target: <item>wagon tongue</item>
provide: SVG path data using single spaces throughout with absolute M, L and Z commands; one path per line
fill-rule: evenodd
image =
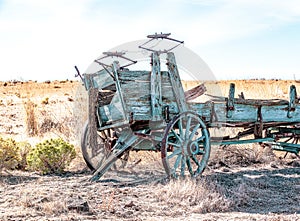
M 96 181 L 100 179 L 104 174 L 107 170 L 108 171 L 124 152 L 141 141 L 138 136 L 134 135 L 132 131 L 129 129 L 125 130 L 124 130 L 121 136 L 118 140 L 118 141 L 113 148 L 113 149 L 108 157 L 104 162 L 104 163 L 99 166 L 90 179 L 90 181 Z

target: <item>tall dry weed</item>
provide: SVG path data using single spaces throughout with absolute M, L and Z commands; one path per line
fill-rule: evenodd
M 78 85 L 75 92 L 72 92 L 75 94 L 75 98 L 73 103 L 72 104 L 72 113 L 74 137 L 75 140 L 78 141 L 78 145 L 79 145 L 81 137 L 81 136 L 85 122 L 88 118 L 88 93 L 83 85 Z
M 24 104 L 26 115 L 26 124 L 27 132 L 29 136 L 34 136 L 38 134 L 37 122 L 35 110 L 36 106 L 35 103 L 34 103 L 28 98 L 26 102 L 24 102 Z

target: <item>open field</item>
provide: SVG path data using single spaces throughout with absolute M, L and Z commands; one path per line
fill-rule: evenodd
M 42 176 L 36 173 L 16 171 L 1 172 L 0 181 L 0 220 L 275 220 L 300 220 L 300 161 L 289 154 L 284 160 L 270 150 L 257 145 L 235 146 L 225 148 L 213 147 L 212 155 L 207 168 L 202 176 L 193 181 L 189 179 L 174 181 L 166 180 L 159 153 L 132 152 L 127 168 L 117 171 L 109 171 L 98 183 L 92 183 L 87 180 L 92 176 L 82 159 L 79 147 L 79 139 L 82 127 L 87 117 L 86 103 L 87 99 L 85 91 L 79 82 L 62 81 L 40 83 L 32 82 L 0 82 L 0 137 L 11 137 L 19 141 L 28 141 L 33 145 L 48 138 L 61 137 L 76 146 L 78 155 L 65 173 L 59 176 Z M 300 83 L 293 81 L 274 80 L 270 81 L 249 80 L 232 81 L 236 84 L 236 94 L 243 92 L 246 98 L 268 99 L 273 98 L 288 99 L 290 85 L 295 84 L 300 90 Z M 231 81 L 206 82 L 207 93 L 213 95 L 220 95 L 227 96 Z M 191 88 L 196 82 L 184 82 L 184 88 Z M 203 96 L 200 100 L 205 100 L 209 97 Z

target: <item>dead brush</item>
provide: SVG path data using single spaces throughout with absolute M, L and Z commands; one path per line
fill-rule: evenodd
M 61 200 L 53 200 L 55 201 L 45 202 L 41 204 L 39 209 L 44 213 L 48 215 L 58 215 L 62 213 L 66 213 L 68 210 L 68 209 L 65 202 Z
M 160 184 L 156 188 L 155 194 L 158 201 L 163 204 L 167 204 L 168 206 L 173 208 L 172 211 L 181 210 L 185 211 L 189 210 L 196 213 L 222 212 L 229 211 L 231 207 L 231 200 L 225 197 L 225 191 L 222 187 L 215 183 L 204 178 L 201 178 L 197 180 L 192 179 L 172 180 L 166 185 Z
M 221 148 L 219 147 L 215 152 L 211 158 L 209 164 L 210 167 L 215 168 L 221 167 L 223 166 L 227 167 L 234 166 L 239 166 L 246 167 L 255 164 L 262 164 L 269 163 L 275 160 L 275 156 L 271 149 L 268 147 L 262 147 L 258 145 L 252 144 L 254 145 L 242 145 L 226 146 Z
M 24 102 L 24 106 L 26 114 L 26 124 L 27 132 L 29 136 L 34 136 L 38 134 L 37 122 L 35 110 L 36 106 L 36 104 L 34 103 L 28 98 L 26 102 Z
M 76 120 L 74 118 L 72 113 L 71 108 L 66 105 L 62 105 L 61 104 L 60 109 L 54 109 L 46 106 L 40 107 L 39 111 L 39 115 L 38 120 L 39 118 L 38 129 L 38 134 L 39 136 L 43 136 L 48 133 L 53 133 L 56 137 L 60 137 L 68 141 L 74 140 L 75 135 L 75 131 L 74 126 L 76 124 Z
M 115 190 L 113 190 L 108 196 L 106 195 L 105 194 L 102 198 L 102 202 L 99 206 L 99 208 L 103 211 L 112 211 L 114 209 L 115 201 Z

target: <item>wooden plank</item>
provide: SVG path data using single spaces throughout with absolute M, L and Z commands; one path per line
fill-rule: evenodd
M 204 83 L 201 84 L 189 90 L 184 92 L 184 94 L 187 102 L 188 101 L 195 99 L 200 96 L 204 94 L 206 92 L 206 88 L 204 84 Z
M 234 96 L 235 90 L 235 84 L 231 83 L 230 86 L 229 94 L 227 99 L 226 102 L 226 108 L 227 112 L 226 116 L 227 118 L 231 118 L 234 110 L 235 109 L 234 105 L 235 100 Z
M 99 105 L 100 106 L 102 106 L 110 104 L 111 101 L 116 92 L 112 91 L 100 91 L 98 95 Z
M 113 75 L 115 79 L 115 81 L 117 92 L 119 98 L 120 104 L 121 102 L 121 107 L 120 111 L 122 112 L 124 122 L 126 120 L 128 120 L 127 110 L 126 109 L 126 105 L 124 101 L 122 88 L 121 87 L 118 77 L 118 64 L 117 62 L 113 62 Z
M 126 83 L 128 81 L 146 81 L 150 82 L 150 71 L 121 71 L 119 74 L 119 79 L 121 83 Z
M 213 107 L 213 113 L 212 113 L 214 117 L 213 121 L 220 122 L 225 122 L 229 123 L 232 122 L 236 122 L 247 123 L 256 122 L 258 118 L 258 107 L 249 105 L 239 104 L 235 104 L 235 108 L 232 112 L 232 117 L 227 119 L 226 114 L 226 105 L 223 103 L 215 103 Z M 261 106 L 262 121 L 263 123 L 276 122 L 288 122 L 292 123 L 299 122 L 300 124 L 300 107 L 298 104 L 296 107 L 294 112 L 293 110 L 293 117 L 289 119 L 287 115 L 288 113 L 288 105 L 276 105 L 274 106 Z M 201 107 L 200 105 L 199 111 L 201 111 Z
M 295 106 L 295 110 L 290 112 L 290 117 L 288 117 L 288 105 L 283 105 L 281 106 L 263 106 L 262 109 L 263 122 L 292 122 L 290 123 L 299 122 L 300 124 L 300 105 Z
M 188 103 L 188 106 L 189 110 L 193 110 L 194 111 L 201 116 L 203 121 L 207 123 L 207 122 L 211 122 L 212 118 L 212 114 L 213 104 L 211 102 L 207 102 L 205 103 Z
M 257 112 L 258 108 L 256 106 L 252 106 L 240 104 L 235 104 L 234 109 L 235 110 L 231 110 L 231 116 L 229 119 L 227 116 L 227 105 L 224 103 L 214 103 L 213 108 L 213 114 L 214 118 L 213 119 L 214 122 L 255 122 L 257 119 Z
M 151 77 L 150 88 L 151 108 L 151 120 L 154 121 L 158 121 L 162 120 L 162 104 L 161 81 L 160 66 L 160 62 L 158 53 L 152 53 L 152 68 Z
M 97 124 L 98 126 L 96 110 L 97 110 L 98 93 L 98 89 L 94 88 L 90 88 L 88 92 L 88 100 L 89 108 L 88 125 L 88 129 L 89 133 L 88 136 L 88 140 L 89 144 L 92 149 L 96 149 L 97 145 Z M 99 123 L 101 123 L 100 121 Z
M 182 112 L 187 111 L 186 99 L 185 98 L 182 84 L 180 78 L 178 70 L 176 63 L 175 57 L 173 52 L 168 52 L 167 54 L 168 68 L 170 79 L 175 98 L 178 106 L 179 111 Z

